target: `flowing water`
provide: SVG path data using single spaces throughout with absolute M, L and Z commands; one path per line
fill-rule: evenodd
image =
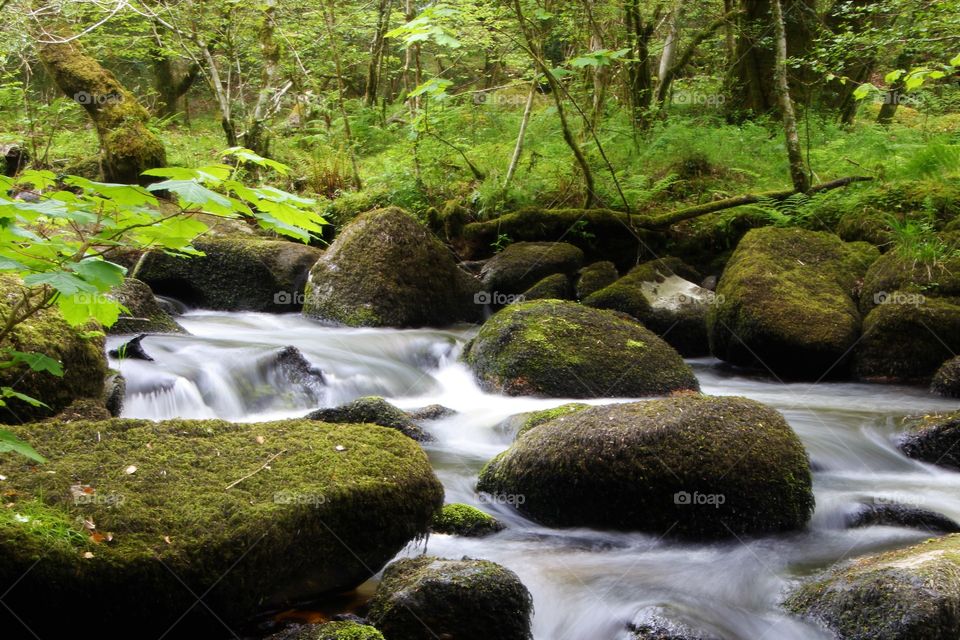
M 457 358 L 472 328 L 437 330 L 353 329 L 329 327 L 299 316 L 193 311 L 179 319 L 191 335 L 149 336 L 142 344 L 155 361 L 114 361 L 128 381 L 124 416 L 157 419 L 176 417 L 261 421 L 300 416 L 319 406 L 335 406 L 364 395 L 381 395 L 403 409 L 438 403 L 458 411 L 456 416 L 424 424 L 437 440 L 424 446 L 446 490 L 446 501 L 474 504 L 502 519 L 509 529 L 481 540 L 433 534 L 426 543 L 428 553 L 449 557 L 468 556 L 496 561 L 515 571 L 535 597 L 534 633 L 537 640 L 598 640 L 626 638 L 625 626 L 657 611 L 729 640 L 787 640 L 829 637 L 815 627 L 782 614 L 776 603 L 804 576 L 839 559 L 908 544 L 929 537 L 920 531 L 895 527 L 844 528 L 845 516 L 866 501 L 887 501 L 922 506 L 960 521 L 960 475 L 907 459 L 891 443 L 904 415 L 958 409 L 958 403 L 933 397 L 922 389 L 849 383 L 785 384 L 732 372 L 714 359 L 691 360 L 705 394 L 747 396 L 781 410 L 799 435 L 813 460 L 817 509 L 807 530 L 794 534 L 707 544 L 681 543 L 645 534 L 543 528 L 517 514 L 510 505 L 485 502 L 473 490 L 481 465 L 511 444 L 514 435 L 506 419 L 513 414 L 560 405 L 566 400 L 506 397 L 483 392 Z M 294 389 L 274 387 L 279 373 L 269 364 L 282 348 L 293 345 L 324 374 L 325 384 Z M 112 337 L 109 347 L 116 347 L 123 338 Z M 403 554 L 421 553 L 422 545 Z

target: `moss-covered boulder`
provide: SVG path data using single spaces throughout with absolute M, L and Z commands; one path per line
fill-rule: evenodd
M 265 640 L 385 640 L 383 635 L 375 627 L 353 621 L 334 621 L 321 624 L 299 625 L 270 636 Z
M 644 531 L 656 534 L 702 539 L 795 530 L 803 527 L 811 515 L 814 504 L 808 458 L 799 439 L 779 413 L 755 401 L 734 397 L 708 397 L 691 395 L 666 399 L 595 407 L 571 414 L 528 430 L 508 450 L 492 460 L 481 473 L 477 489 L 498 496 L 511 496 L 521 512 L 548 526 L 577 526 Z
M 582 300 L 597 291 L 612 284 L 620 277 L 616 267 L 613 262 L 607 261 L 599 261 L 591 264 L 580 270 L 577 280 L 575 288 L 576 299 Z
M 516 295 L 522 293 L 547 276 L 559 273 L 569 275 L 574 274 L 581 267 L 583 260 L 583 252 L 573 245 L 563 242 L 516 242 L 508 246 L 485 264 L 481 272 L 483 286 L 486 291 L 506 295 Z
M 928 415 L 923 417 L 906 419 L 906 430 L 900 437 L 897 444 L 900 450 L 910 458 L 960 471 L 960 411 L 950 413 Z
M 339 424 L 344 423 L 353 424 L 364 423 L 373 424 L 396 430 L 419 442 L 429 441 L 433 438 L 412 420 L 409 414 L 393 406 L 382 398 L 374 396 L 360 398 L 338 407 L 321 409 L 315 411 L 307 415 L 306 419 Z
M 633 397 L 665 394 L 679 390 L 697 390 L 699 386 L 693 372 L 676 351 L 639 323 L 625 315 L 557 300 L 542 300 L 509 305 L 488 320 L 466 349 L 464 357 L 485 389 L 505 392 L 511 395 L 534 395 L 577 398 L 594 397 Z
M 769 227 L 750 231 L 741 241 L 726 267 L 718 285 L 716 300 L 708 315 L 708 327 L 711 350 L 717 357 L 737 365 L 763 367 L 779 377 L 819 379 L 824 376 L 839 376 L 846 373 L 848 356 L 859 336 L 861 320 L 855 295 L 859 281 L 870 264 L 879 254 L 875 247 L 862 243 L 847 244 L 830 233 Z
M 960 397 L 960 356 L 956 356 L 943 363 L 936 372 L 931 383 L 931 392 L 948 397 Z
M 706 321 L 708 307 L 715 301 L 715 294 L 693 283 L 690 279 L 699 279 L 699 274 L 676 258 L 665 258 L 648 262 L 638 266 L 612 284 L 588 296 L 583 302 L 587 306 L 620 311 L 636 318 L 675 348 L 684 356 L 695 357 L 709 354 Z
M 557 273 L 544 278 L 522 293 L 518 299 L 523 300 L 552 299 L 566 300 L 572 299 L 574 294 L 570 279 L 568 275 L 561 273 Z
M 960 351 L 960 298 L 936 298 L 908 292 L 894 291 L 887 296 L 884 303 L 874 307 L 864 319 L 861 338 L 854 352 L 853 373 L 860 379 L 883 382 L 928 383 L 942 363 Z
M 492 516 L 472 506 L 460 503 L 446 504 L 435 516 L 431 528 L 434 533 L 456 535 L 467 537 L 481 537 L 495 533 L 504 529 L 504 525 Z
M 393 326 L 402 327 L 451 324 L 460 321 L 473 321 L 481 318 L 483 306 L 474 302 L 474 296 L 479 290 L 479 282 L 458 267 L 452 253 L 412 217 L 400 209 L 394 207 L 365 213 L 348 225 L 312 269 L 306 291 L 304 314 L 353 326 Z
M 960 297 L 960 256 L 939 262 L 935 265 L 928 265 L 905 256 L 893 249 L 876 260 L 867 271 L 864 277 L 860 305 L 861 311 L 865 314 L 875 307 L 890 301 L 892 293 L 913 294 L 926 298 L 937 297 Z
M 144 256 L 135 276 L 147 283 L 156 294 L 173 297 L 192 306 L 211 309 L 235 311 L 289 312 L 298 310 L 302 302 L 301 294 L 310 268 L 322 254 L 319 249 L 290 241 L 237 236 L 199 240 L 193 245 L 205 255 L 188 257 L 173 256 L 160 252 L 150 252 Z
M 153 292 L 147 284 L 137 278 L 127 278 L 122 285 L 113 291 L 111 295 L 128 310 L 120 316 L 117 322 L 108 329 L 108 333 L 115 334 L 138 333 L 186 333 L 185 329 L 176 322 L 173 318 L 157 301 Z
M 60 362 L 63 372 L 62 378 L 47 372 L 30 371 L 24 364 L 0 370 L 0 386 L 12 387 L 16 391 L 43 402 L 48 407 L 36 407 L 16 399 L 8 399 L 6 407 L 0 408 L 0 422 L 11 423 L 26 422 L 55 415 L 77 399 L 100 399 L 104 392 L 104 381 L 107 374 L 107 366 L 102 335 L 90 332 L 94 327 L 73 328 L 65 321 L 57 308 L 53 307 L 39 311 L 12 329 L 4 345 L 16 351 L 40 353 Z M 22 298 L 20 285 L 13 277 L 3 276 L 0 280 L 0 314 L 5 318 Z
M 237 425 L 220 421 L 167 421 L 114 420 L 101 422 L 47 423 L 16 427 L 13 431 L 47 455 L 42 471 L 12 455 L 0 458 L 8 507 L 0 510 L 0 582 L 16 586 L 3 599 L 41 637 L 56 637 L 64 619 L 78 620 L 96 610 L 98 638 L 129 638 L 132 628 L 138 637 L 202 637 L 207 623 L 220 632 L 221 624 L 195 605 L 198 593 L 218 618 L 233 626 L 263 607 L 276 607 L 331 591 L 351 589 L 367 579 L 413 538 L 426 533 L 433 514 L 442 506 L 443 490 L 420 446 L 393 430 L 367 425 L 335 425 L 303 420 Z M 50 602 L 57 602 L 57 616 L 50 616 Z
M 545 423 L 560 419 L 588 408 L 591 406 L 583 403 L 569 403 L 553 408 L 518 414 L 508 419 L 509 424 L 516 433 L 517 437 L 538 426 Z
M 930 540 L 908 548 L 864 557 L 831 569 L 808 581 L 787 599 L 786 607 L 794 612 L 823 624 L 844 640 L 954 640 L 960 636 L 960 534 Z
M 526 588 L 512 571 L 490 561 L 469 559 L 451 560 L 428 556 L 396 561 L 388 567 L 370 605 L 369 619 L 391 640 L 434 640 L 445 637 L 461 640 L 527 640 L 531 639 L 530 618 L 532 611 L 532 598 Z

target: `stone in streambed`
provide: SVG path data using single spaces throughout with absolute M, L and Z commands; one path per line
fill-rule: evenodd
M 960 397 L 960 356 L 956 356 L 947 361 L 942 364 L 935 374 L 931 386 L 931 391 L 940 395 L 957 398 Z
M 906 421 L 907 431 L 901 435 L 897 443 L 898 448 L 908 457 L 955 470 L 960 470 L 960 411 L 950 413 L 929 415 L 918 418 L 911 418 Z
M 955 533 L 960 532 L 960 524 L 942 514 L 925 509 L 897 503 L 875 503 L 871 504 L 862 504 L 854 511 L 847 515 L 847 528 L 857 528 L 871 526 L 896 526 L 920 529 L 929 533 Z
M 333 408 L 320 409 L 307 415 L 305 419 L 316 420 L 331 423 L 370 423 L 396 430 L 419 442 L 429 441 L 433 438 L 413 421 L 407 413 L 393 406 L 382 398 L 374 396 L 370 396 L 357 399 L 349 403 Z
M 505 528 L 497 519 L 472 506 L 460 503 L 446 504 L 434 518 L 431 530 L 435 533 L 457 535 L 468 537 L 481 537 L 501 531 Z

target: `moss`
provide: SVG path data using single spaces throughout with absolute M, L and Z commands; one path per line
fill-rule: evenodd
M 883 382 L 928 383 L 941 364 L 960 350 L 960 298 L 917 297 L 909 292 L 892 291 L 886 302 L 872 309 L 863 321 L 863 334 L 855 349 L 853 366 L 854 374 L 861 379 Z
M 935 265 L 927 265 L 901 255 L 895 251 L 890 251 L 879 258 L 871 265 L 864 277 L 860 305 L 861 311 L 865 314 L 882 302 L 887 294 L 897 291 L 922 294 L 926 296 L 951 296 L 960 297 L 960 256 L 946 260 Z
M 97 635 L 107 638 L 128 637 L 132 627 L 143 636 L 164 633 L 196 600 L 180 581 L 190 585 L 223 620 L 236 624 L 262 607 L 277 606 L 328 591 L 349 589 L 366 580 L 411 539 L 425 533 L 435 511 L 442 505 L 443 490 L 420 447 L 395 431 L 369 425 L 335 425 L 299 420 L 260 424 L 233 424 L 220 421 L 166 421 L 113 420 L 100 422 L 44 423 L 13 428 L 50 460 L 41 470 L 10 455 L 0 459 L 7 501 L 17 504 L 40 502 L 86 531 L 92 546 L 52 548 L 24 530 L 0 528 L 0 581 L 7 585 L 23 577 L 5 600 L 39 635 L 50 632 L 49 601 L 58 602 L 58 616 L 75 619 L 95 608 L 101 620 Z M 178 624 L 175 634 L 196 633 L 209 617 Z
M 615 264 L 609 261 L 599 261 L 591 264 L 580 270 L 575 289 L 576 299 L 582 300 L 599 290 L 614 283 L 620 277 Z
M 531 639 L 530 622 L 532 599 L 528 591 L 512 571 L 487 560 L 449 560 L 428 556 L 397 561 L 388 567 L 370 605 L 369 619 L 389 638 L 400 640 L 434 640 L 438 637 L 452 637 L 458 640 L 527 640 Z
M 504 525 L 495 518 L 472 506 L 458 503 L 444 505 L 439 513 L 433 518 L 432 529 L 433 533 L 456 535 L 468 537 L 480 537 L 504 530 Z
M 522 293 L 546 277 L 555 274 L 571 275 L 579 269 L 583 261 L 583 252 L 571 244 L 560 242 L 515 242 L 489 260 L 482 269 L 481 276 L 485 290 L 508 295 Z
M 306 419 L 330 423 L 365 423 L 374 424 L 396 430 L 413 439 L 420 442 L 432 440 L 431 436 L 416 424 L 407 413 L 395 407 L 379 397 L 371 396 L 359 398 L 339 407 L 334 408 L 320 409 L 309 414 Z
M 524 496 L 515 503 L 524 514 L 547 526 L 578 526 L 639 531 L 698 539 L 787 531 L 802 528 L 811 515 L 814 505 L 808 459 L 800 440 L 779 413 L 755 401 L 733 397 L 691 396 L 594 407 L 543 424 L 525 433 L 500 457 L 483 469 L 477 489 L 495 495 Z
M 302 301 L 300 294 L 306 281 L 309 269 L 322 255 L 318 249 L 294 242 L 235 236 L 200 240 L 193 245 L 206 255 L 190 257 L 178 257 L 156 252 L 146 254 L 135 276 L 149 285 L 156 294 L 171 296 L 191 305 L 209 309 L 281 312 L 299 310 Z
M 292 632 L 286 632 L 272 636 L 266 640 L 384 640 L 384 636 L 375 628 L 371 626 L 351 621 L 335 621 L 316 625 L 306 625 Z
M 49 408 L 31 406 L 18 400 L 9 400 L 8 406 L 0 410 L 0 417 L 4 422 L 17 423 L 48 417 L 63 410 L 76 399 L 99 399 L 104 391 L 104 378 L 108 374 L 102 334 L 93 331 L 93 326 L 71 328 L 55 306 L 39 312 L 14 328 L 7 338 L 6 346 L 21 352 L 37 352 L 59 361 L 63 368 L 64 376 L 57 377 L 47 372 L 31 372 L 23 365 L 0 370 L 0 386 L 9 386 L 21 393 L 44 402 Z M 17 280 L 10 276 L 0 276 L 0 315 L 5 317 L 21 296 L 21 290 Z
M 716 304 L 711 306 L 707 319 L 711 350 L 717 357 L 738 365 L 762 367 L 781 377 L 814 378 L 843 375 L 848 367 L 848 356 L 860 333 L 860 318 L 855 299 L 858 282 L 878 252 L 862 243 L 846 244 L 832 234 L 795 229 L 766 228 L 750 231 L 738 246 L 718 284 Z
M 516 417 L 520 418 L 516 434 L 518 438 L 530 430 L 542 424 L 556 420 L 563 417 L 575 414 L 590 407 L 583 403 L 568 403 L 563 405 L 549 409 L 520 414 Z
M 908 457 L 960 471 L 960 411 L 950 413 L 929 415 L 918 418 L 909 418 L 905 421 L 906 431 L 899 440 L 898 447 Z
M 555 397 L 634 397 L 669 393 L 678 390 L 699 388 L 693 373 L 676 352 L 651 332 L 629 317 L 612 312 L 588 308 L 574 303 L 555 300 L 544 300 L 513 304 L 498 312 L 485 323 L 463 356 L 486 389 L 502 391 L 512 395 L 543 395 Z M 629 340 L 642 342 L 646 347 L 626 349 Z
M 109 328 L 108 332 L 113 334 L 134 333 L 186 333 L 185 329 L 176 322 L 160 305 L 156 300 L 152 291 L 147 284 L 135 278 L 127 278 L 121 286 L 115 290 L 112 294 L 118 302 L 127 308 L 128 312 L 121 315 L 117 322 Z
M 479 283 L 467 273 L 459 269 L 450 251 L 408 214 L 396 207 L 364 213 L 346 228 L 311 271 L 310 280 L 306 288 L 305 314 L 338 322 L 351 326 L 392 326 L 401 327 L 450 324 L 459 321 L 471 321 L 481 318 L 482 306 L 474 303 L 474 294 L 479 291 Z
M 556 299 L 567 300 L 573 298 L 573 292 L 569 278 L 566 274 L 558 273 L 546 277 L 539 281 L 520 295 L 523 300 L 549 299 Z
M 940 395 L 951 397 L 960 397 L 960 355 L 945 361 L 936 372 L 931 384 L 931 391 Z
M 864 557 L 836 567 L 808 581 L 789 597 L 785 604 L 789 610 L 822 623 L 845 640 L 872 640 L 879 637 L 888 640 L 951 640 L 960 636 L 960 617 L 956 614 L 960 606 L 960 535 L 951 535 L 927 541 L 904 549 Z

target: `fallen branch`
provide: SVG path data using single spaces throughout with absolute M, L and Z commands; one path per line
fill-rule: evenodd
M 636 218 L 636 226 L 644 228 L 653 228 L 669 226 L 683 221 L 719 211 L 756 203 L 767 199 L 782 200 L 798 193 L 795 189 L 743 195 L 677 210 L 663 214 L 648 217 Z M 874 177 L 864 176 L 851 176 L 812 186 L 806 193 L 810 195 L 846 186 L 858 182 L 872 181 Z
M 250 478 L 268 467 L 271 462 L 282 454 L 286 452 L 286 450 L 282 450 L 269 458 L 256 470 L 232 482 L 225 487 L 225 491 L 234 487 L 240 483 Z

